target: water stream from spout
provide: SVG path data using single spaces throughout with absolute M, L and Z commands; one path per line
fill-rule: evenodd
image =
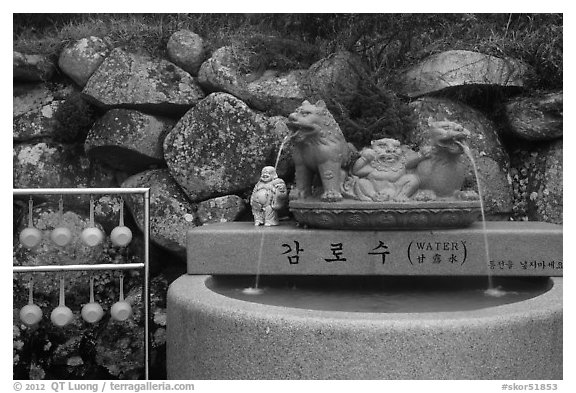
M 257 267 L 254 287 L 249 287 L 242 290 L 242 293 L 250 295 L 259 295 L 263 293 L 263 289 L 259 288 L 260 270 L 261 266 L 264 243 L 265 234 L 262 232 L 258 254 Z M 290 139 L 290 135 L 284 136 L 284 138 L 279 148 L 275 162 L 274 168 L 276 169 L 279 163 L 281 156 L 283 150 L 286 144 Z M 266 229 L 264 226 L 263 231 Z
M 456 141 L 463 149 L 467 157 L 470 161 L 472 165 L 477 185 L 479 198 L 481 209 L 484 242 L 486 263 L 487 268 L 488 286 L 487 290 L 484 293 L 489 296 L 498 297 L 504 296 L 507 293 L 500 288 L 494 286 L 492 275 L 490 271 L 490 257 L 489 244 L 487 236 L 487 232 L 485 212 L 482 189 L 476 163 L 468 145 L 458 141 Z
M 289 140 L 291 136 L 290 135 L 286 135 L 288 136 L 285 136 L 282 142 L 278 151 L 278 152 L 274 167 L 275 168 L 277 169 L 281 156 L 283 150 L 286 144 Z
M 250 295 L 259 295 L 264 292 L 262 288 L 259 288 L 260 273 L 264 242 L 265 235 L 264 231 L 266 228 L 265 226 L 262 231 L 257 261 L 257 267 L 254 286 L 252 287 L 248 287 L 242 290 L 242 293 Z

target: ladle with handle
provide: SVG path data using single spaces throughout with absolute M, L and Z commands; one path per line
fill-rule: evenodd
M 67 245 L 71 242 L 72 238 L 72 234 L 69 228 L 63 226 L 63 198 L 61 194 L 59 202 L 59 224 L 60 226 L 51 231 L 50 237 L 53 243 L 61 247 L 63 247 Z
M 19 236 L 19 240 L 22 245 L 27 248 L 30 249 L 36 248 L 40 243 L 42 239 L 42 232 L 38 229 L 34 227 L 33 222 L 33 200 L 31 195 L 29 201 L 29 206 L 28 227 L 23 230 Z
M 20 318 L 23 323 L 29 326 L 35 325 L 41 320 L 43 315 L 42 311 L 38 305 L 34 304 L 33 295 L 33 278 L 31 278 L 29 285 L 29 297 L 28 304 L 23 307 L 20 311 Z
M 52 312 L 50 317 L 53 324 L 59 327 L 63 327 L 69 324 L 73 319 L 73 315 L 72 310 L 65 305 L 65 296 L 64 281 L 64 277 L 61 277 L 60 280 L 59 305 Z
M 124 321 L 128 319 L 132 314 L 132 310 L 131 306 L 128 302 L 124 300 L 124 293 L 123 286 L 124 275 L 120 273 L 120 296 L 119 301 L 113 304 L 111 308 L 111 316 L 113 320 L 120 321 Z
M 110 236 L 111 240 L 114 245 L 119 247 L 123 247 L 129 244 L 132 239 L 132 233 L 130 229 L 124 225 L 124 200 L 122 197 L 120 200 L 119 225 L 120 226 L 115 227 L 112 231 Z
M 90 247 L 94 247 L 101 243 L 104 239 L 104 235 L 102 231 L 94 226 L 94 201 L 92 195 L 90 198 L 90 220 L 89 227 L 84 229 L 81 234 L 81 238 L 84 243 Z
M 90 277 L 90 302 L 84 305 L 81 311 L 81 315 L 84 320 L 89 323 L 95 323 L 100 321 L 104 314 L 104 312 L 100 304 L 94 300 L 94 277 Z

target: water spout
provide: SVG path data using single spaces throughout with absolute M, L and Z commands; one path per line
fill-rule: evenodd
M 487 233 L 485 211 L 483 199 L 483 194 L 478 171 L 476 163 L 468 145 L 459 141 L 454 142 L 461 146 L 472 165 L 477 185 L 481 209 L 482 222 L 485 251 L 486 265 L 488 268 L 488 289 L 484 292 L 486 296 L 499 297 L 503 296 L 507 293 L 499 287 L 494 287 L 492 276 L 489 270 L 490 258 L 489 243 L 487 237 Z
M 262 233 L 259 249 L 258 255 L 257 268 L 254 287 L 248 287 L 242 290 L 242 293 L 249 295 L 260 295 L 265 291 L 261 288 L 259 288 L 260 271 L 263 252 L 264 240 L 265 235 L 263 231 Z
M 281 156 L 283 150 L 287 142 L 290 140 L 291 136 L 290 135 L 286 135 L 288 136 L 285 136 L 280 146 L 275 163 L 274 168 L 276 168 L 277 169 Z

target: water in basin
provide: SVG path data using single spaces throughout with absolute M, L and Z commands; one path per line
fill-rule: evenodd
M 314 310 L 377 313 L 415 313 L 464 311 L 482 309 L 521 301 L 535 297 L 547 291 L 551 286 L 551 282 L 548 278 L 530 277 L 494 277 L 494 284 L 503 296 L 490 296 L 486 294 L 486 277 L 343 277 L 335 276 L 322 277 L 302 276 L 260 276 L 260 291 L 257 295 L 244 290 L 254 284 L 253 276 L 217 276 L 210 279 L 207 284 L 210 289 L 222 295 L 244 301 L 276 306 Z

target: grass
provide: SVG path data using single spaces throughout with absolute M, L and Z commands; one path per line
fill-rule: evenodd
M 277 50 L 265 60 L 271 64 L 288 67 L 303 66 L 338 49 L 351 50 L 363 56 L 375 78 L 385 84 L 398 70 L 417 62 L 429 55 L 450 49 L 472 50 L 501 57 L 511 56 L 524 61 L 534 68 L 533 89 L 562 88 L 563 72 L 563 14 L 558 14 L 14 14 L 14 50 L 29 53 L 47 53 L 57 55 L 68 42 L 92 35 L 107 39 L 114 46 L 119 46 L 131 51 L 144 52 L 154 56 L 165 57 L 166 44 L 171 34 L 180 29 L 190 29 L 206 39 L 209 52 L 223 45 L 238 45 L 260 50 L 270 48 L 271 37 L 301 44 L 302 51 L 293 51 L 287 54 Z M 258 44 L 257 36 L 269 41 L 264 44 Z

